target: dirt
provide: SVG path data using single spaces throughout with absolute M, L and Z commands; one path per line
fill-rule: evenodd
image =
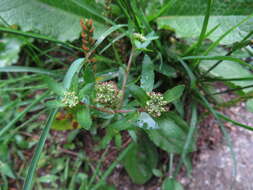
M 183 177 L 180 180 L 182 184 L 184 184 L 186 190 L 228 190 L 232 188 L 234 190 L 253 190 L 253 183 L 252 185 L 253 177 L 252 173 L 253 171 L 253 149 L 252 145 L 253 137 L 253 132 L 225 122 L 225 126 L 229 129 L 229 133 L 231 137 L 234 151 L 236 158 L 237 164 L 235 168 L 233 161 L 231 154 L 231 149 L 226 145 L 226 141 L 214 142 L 215 144 L 212 148 L 205 146 L 201 146 L 199 151 L 198 160 L 194 165 L 191 178 Z M 253 124 L 253 113 L 247 112 L 245 108 L 245 104 L 242 103 L 230 108 L 225 111 L 225 113 L 235 120 L 244 124 L 252 126 Z M 209 127 L 218 128 L 215 124 Z M 236 167 L 236 174 L 233 172 Z

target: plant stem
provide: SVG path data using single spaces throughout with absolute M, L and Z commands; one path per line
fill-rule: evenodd
M 134 46 L 131 51 L 130 56 L 128 61 L 127 66 L 125 73 L 124 78 L 122 85 L 122 94 L 119 106 L 117 107 L 120 108 L 123 104 L 124 98 L 126 89 L 126 85 L 127 83 L 128 77 L 131 67 L 133 57 L 134 53 Z

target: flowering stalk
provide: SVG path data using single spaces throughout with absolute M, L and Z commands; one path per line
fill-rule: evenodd
M 94 50 L 93 52 L 90 52 L 93 45 L 94 45 L 95 41 L 93 38 L 94 28 L 92 19 L 84 19 L 86 20 L 81 19 L 80 22 L 81 28 L 82 26 L 82 31 L 81 35 L 82 39 L 82 47 L 84 54 L 84 55 L 87 59 L 88 64 L 89 63 L 93 63 L 96 62 L 95 58 L 91 56 L 94 54 Z

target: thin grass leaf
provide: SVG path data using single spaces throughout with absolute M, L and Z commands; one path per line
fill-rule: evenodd
M 75 46 L 69 43 L 54 39 L 47 36 L 45 36 L 43 35 L 30 32 L 24 32 L 17 30 L 9 28 L 1 27 L 0 25 L 0 31 L 3 32 L 17 35 L 31 38 L 38 39 L 54 43 L 56 43 L 60 44 L 69 48 L 72 48 L 78 50 L 82 52 L 83 51 L 82 49 Z
M 240 81 L 253 80 L 253 77 L 244 77 L 240 78 L 225 78 L 227 79 L 219 78 L 206 78 L 201 81 L 203 82 L 209 82 L 224 81 Z
M 109 43 L 107 43 L 109 44 L 105 46 L 99 53 L 100 56 L 103 52 L 105 52 L 110 46 L 111 48 L 112 44 L 118 41 L 126 36 L 126 33 L 124 33 L 118 36 Z
M 40 157 L 41 154 L 47 137 L 51 126 L 56 114 L 58 110 L 59 109 L 53 109 L 50 114 L 47 121 L 45 126 L 40 137 L 38 144 L 36 147 L 35 152 L 34 152 L 32 160 L 28 170 L 27 176 L 26 176 L 23 188 L 23 190 L 30 190 L 32 189 L 33 179 L 36 169 L 38 161 L 39 161 Z
M 54 76 L 58 75 L 56 73 L 48 70 L 37 68 L 30 67 L 20 66 L 6 66 L 4 67 L 0 67 L 0 72 L 24 72 L 35 73 L 49 75 Z
M 194 139 L 193 139 L 197 126 L 197 108 L 195 104 L 193 104 L 192 107 L 192 113 L 190 127 L 184 146 L 180 159 L 180 161 L 177 167 L 174 175 L 175 178 L 180 170 L 182 163 L 184 163 L 186 167 L 188 165 L 187 163 L 186 156 L 189 151 L 189 148 L 194 141 Z M 187 168 L 188 173 L 191 169 L 192 168 Z
M 244 128 L 248 130 L 253 131 L 253 126 L 249 126 L 236 121 L 231 119 L 225 115 L 219 112 L 217 112 L 217 115 L 224 120 L 236 125 L 240 127 Z
M 93 51 L 102 43 L 105 38 L 115 31 L 116 31 L 124 27 L 128 27 L 127 26 L 126 24 L 118 24 L 120 25 L 115 25 L 111 27 L 103 33 L 104 34 L 99 37 L 94 45 L 94 46 L 91 51 Z
M 252 17 L 253 17 L 253 14 L 252 14 L 248 16 L 240 22 L 232 27 L 228 30 L 222 35 L 214 42 L 211 44 L 203 54 L 204 55 L 209 55 L 207 54 L 211 51 L 220 44 L 221 40 L 225 38 L 227 35 L 233 31 L 238 27 L 247 21 Z
M 196 60 L 194 59 L 201 60 L 215 60 L 226 61 L 230 61 L 238 63 L 244 66 L 249 67 L 252 69 L 253 69 L 253 66 L 238 58 L 230 56 L 222 56 L 216 55 L 218 56 L 191 56 L 183 57 L 182 60 Z
M 164 5 L 162 7 L 156 14 L 152 15 L 147 18 L 149 22 L 150 22 L 156 19 L 162 15 L 163 13 L 167 12 L 167 9 L 168 11 L 175 2 L 175 0 L 171 0 Z
M 208 25 L 210 15 L 211 11 L 212 3 L 213 5 L 213 0 L 208 0 L 207 5 L 208 3 L 206 13 L 204 19 L 201 31 L 196 47 L 195 52 L 197 53 L 199 50 L 203 41 L 204 41 Z
M 113 25 L 115 25 L 115 23 L 106 17 L 95 9 L 87 5 L 88 4 L 83 2 L 85 1 L 73 0 L 69 0 L 71 1 L 77 5 L 84 9 L 89 13 L 90 13 L 99 18 L 103 20 L 107 23 Z
M 243 47 L 247 46 L 248 44 L 249 46 L 250 41 L 248 42 L 247 40 L 253 35 L 253 31 L 249 32 L 240 42 L 241 43 L 238 43 L 233 47 L 231 51 L 230 51 L 224 56 L 228 56 L 230 55 L 235 51 L 242 48 Z M 215 68 L 221 63 L 223 62 L 220 60 L 211 67 L 204 73 L 202 74 L 200 78 L 203 78 L 204 77 L 211 71 Z M 248 43 L 245 43 L 246 42 Z
M 37 104 L 49 94 L 49 92 L 46 92 L 44 93 L 34 100 L 33 101 L 32 103 L 21 112 L 10 122 L 4 127 L 0 129 L 0 137 L 14 126 L 14 124 L 28 112 Z
M 192 71 L 191 70 L 185 62 L 180 58 L 178 58 L 178 60 L 182 65 L 186 71 L 187 75 L 188 74 L 190 81 L 190 86 L 192 89 L 196 88 L 196 78 Z

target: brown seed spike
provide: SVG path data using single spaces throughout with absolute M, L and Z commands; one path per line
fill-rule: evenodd
M 93 23 L 92 19 L 89 19 L 88 23 L 90 27 L 94 24 Z

